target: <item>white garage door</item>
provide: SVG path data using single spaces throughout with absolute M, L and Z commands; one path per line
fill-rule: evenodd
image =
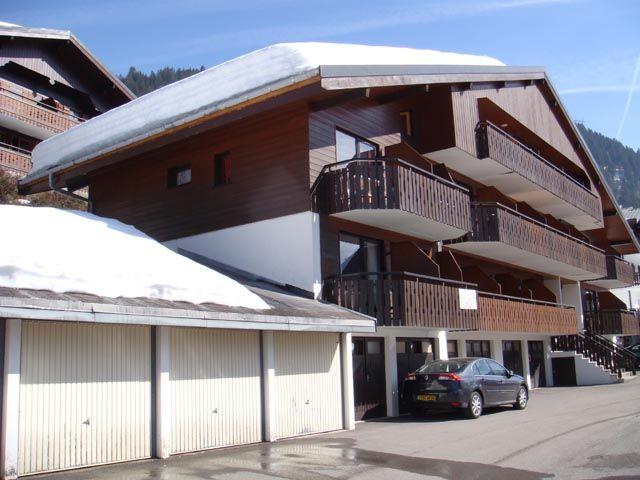
M 22 343 L 20 389 L 19 457 L 19 475 L 149 457 L 151 440 L 151 372 L 150 329 L 142 326 L 121 326 L 50 322 L 24 321 L 22 328 Z
M 341 369 L 339 333 L 309 333 L 275 332 L 274 337 L 275 371 L 276 437 L 281 438 L 318 432 L 342 429 L 342 410 Z
M 172 429 L 172 449 L 174 453 L 258 442 L 262 440 L 261 379 L 260 340 L 258 331 L 198 329 L 193 328 L 172 328 L 170 336 L 170 362 Z

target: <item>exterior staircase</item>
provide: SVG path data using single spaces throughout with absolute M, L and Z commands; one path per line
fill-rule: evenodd
M 563 357 L 575 355 L 576 373 L 576 378 L 578 385 L 616 383 L 632 378 L 636 375 L 635 356 L 621 347 L 604 337 L 586 330 L 575 335 L 567 335 L 552 337 L 552 343 L 553 357 Z

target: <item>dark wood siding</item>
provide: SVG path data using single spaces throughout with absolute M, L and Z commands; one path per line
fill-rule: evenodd
M 309 186 L 307 108 L 302 104 L 288 106 L 230 124 L 128 160 L 93 176 L 90 180 L 90 190 L 95 214 L 113 217 L 134 225 L 155 238 L 163 241 L 310 210 Z M 229 151 L 231 161 L 231 184 L 213 187 L 214 154 Z M 166 175 L 168 168 L 188 164 L 192 167 L 192 180 L 190 184 L 167 189 Z
M 365 99 L 311 113 L 309 120 L 310 170 L 310 184 L 314 182 L 323 166 L 336 162 L 335 141 L 335 128 L 338 127 L 374 142 L 383 148 L 400 142 L 400 133 L 401 129 L 399 113 L 402 109 L 398 103 L 392 103 L 380 104 L 370 99 Z

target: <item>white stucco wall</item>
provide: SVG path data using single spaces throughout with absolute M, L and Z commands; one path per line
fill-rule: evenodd
M 318 297 L 321 286 L 319 215 L 308 211 L 300 213 L 214 231 L 165 242 L 166 246 L 174 250 L 181 248 L 196 253 L 225 264 L 284 284 L 288 284 L 312 292 Z
M 577 355 L 572 352 L 552 352 L 552 358 L 569 357 L 574 357 L 575 359 L 576 381 L 577 385 L 582 386 L 611 384 L 617 382 L 617 377 L 611 374 L 593 362 L 581 355 Z

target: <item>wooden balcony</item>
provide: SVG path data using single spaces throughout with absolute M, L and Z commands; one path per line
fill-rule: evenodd
M 453 243 L 448 246 L 452 249 L 498 261 L 534 271 L 576 280 L 591 280 L 601 278 L 607 274 L 606 262 L 604 252 L 588 243 L 503 205 L 496 203 L 475 203 L 471 206 L 473 225 L 472 230 L 465 241 Z
M 31 167 L 31 155 L 29 151 L 25 150 L 6 144 L 0 142 L 0 169 L 3 169 L 15 174 L 24 175 L 28 173 Z
M 460 289 L 476 291 L 477 286 L 471 283 L 454 281 L 404 272 L 345 275 L 325 279 L 325 299 L 342 306 L 376 318 L 379 326 L 420 327 L 453 330 L 478 330 L 482 331 L 563 334 L 577 333 L 577 316 L 574 308 L 541 301 L 477 291 L 477 309 L 460 309 Z
M 83 121 L 70 113 L 62 111 L 4 88 L 0 88 L 0 124 L 7 126 L 7 127 L 38 138 L 46 138 L 51 135 L 65 131 Z
M 467 189 L 434 174 L 398 159 L 356 159 L 325 166 L 312 190 L 314 209 L 319 212 L 367 225 L 397 232 L 431 241 L 459 238 L 470 230 L 470 201 Z
M 595 334 L 608 335 L 640 335 L 640 316 L 638 312 L 625 310 L 602 310 L 595 312 L 585 312 L 584 319 L 585 329 Z
M 445 329 L 478 329 L 478 310 L 460 309 L 459 289 L 475 288 L 476 285 L 404 272 L 345 275 L 331 278 L 325 280 L 325 298 L 333 303 L 376 318 L 379 326 L 423 327 Z
M 607 255 L 606 260 L 607 273 L 606 277 L 589 282 L 598 287 L 609 289 L 616 288 L 621 288 L 634 285 L 636 272 L 634 265 L 614 255 Z
M 492 186 L 517 201 L 527 203 L 540 212 L 551 215 L 572 224 L 582 231 L 604 227 L 600 198 L 584 185 L 518 140 L 489 122 L 481 122 L 476 127 L 476 153 L 471 153 L 458 146 L 447 149 L 429 153 L 429 157 L 459 172 L 488 186 Z
M 560 305 L 553 303 L 503 295 L 480 292 L 478 298 L 479 330 L 486 331 L 517 332 L 555 334 L 574 334 L 578 332 L 578 326 L 577 315 L 574 307 Z

